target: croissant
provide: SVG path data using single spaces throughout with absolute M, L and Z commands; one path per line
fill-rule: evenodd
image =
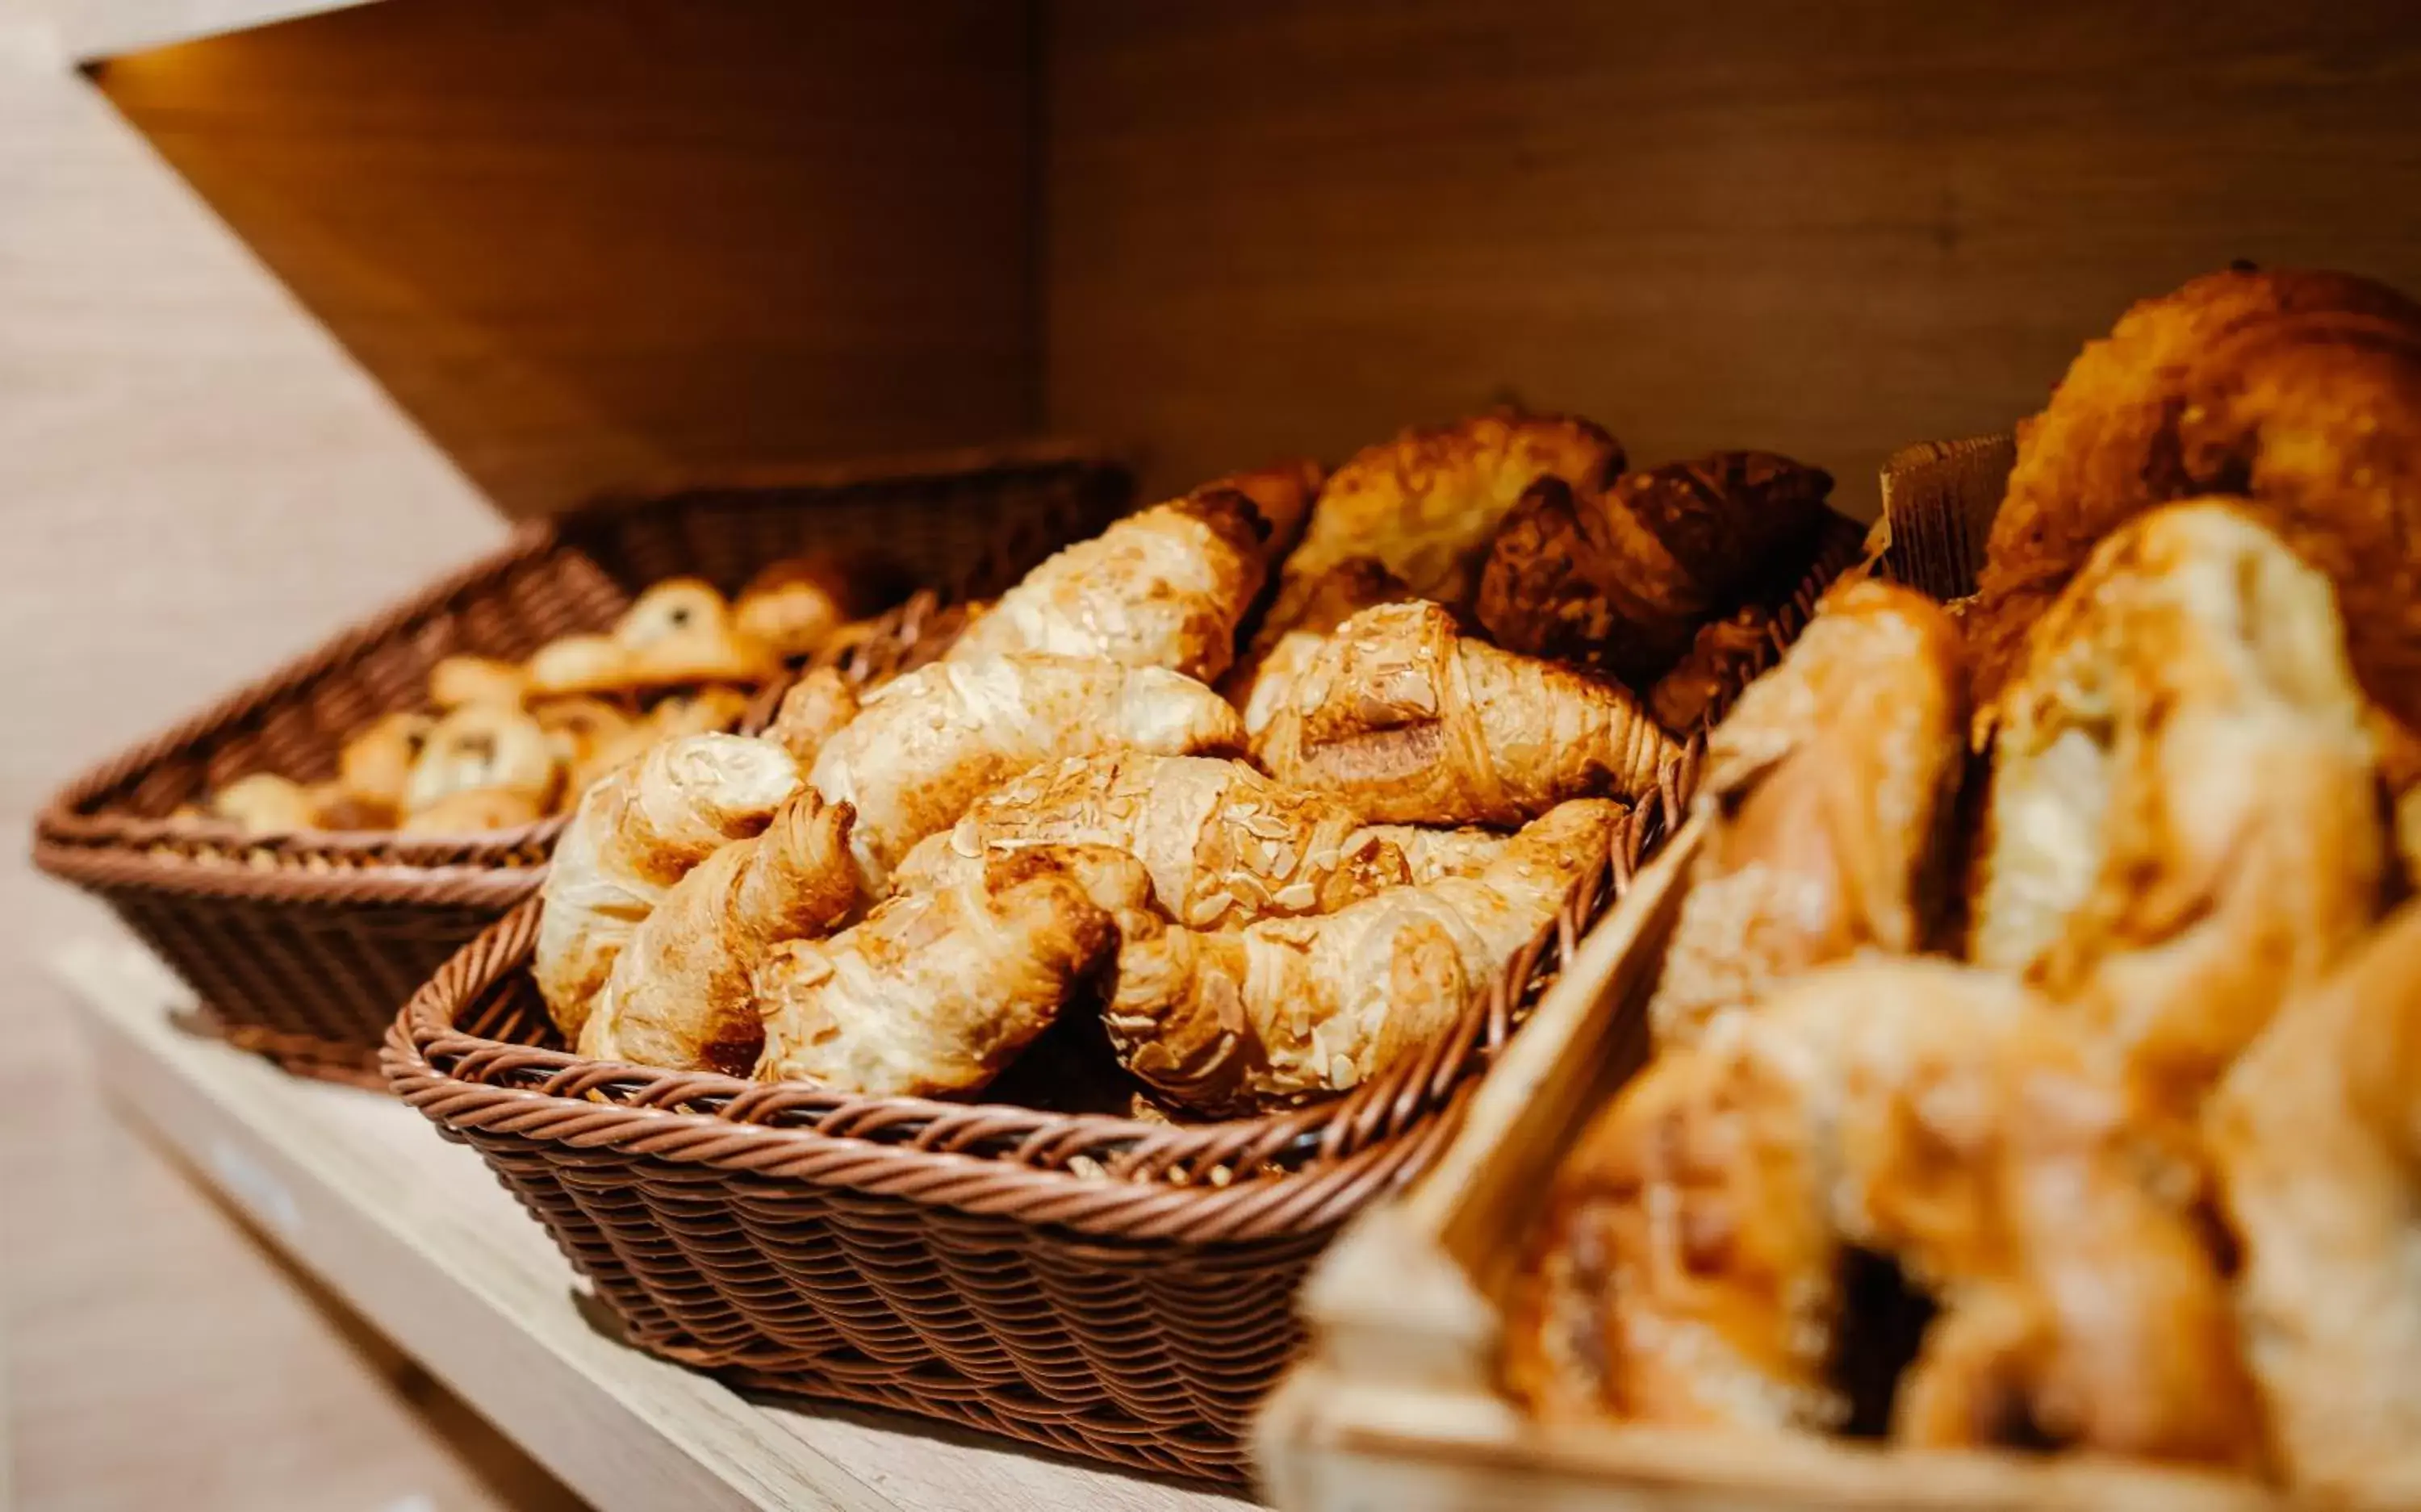
M 594 1001 L 633 929 L 684 874 L 729 842 L 759 832 L 802 782 L 797 764 L 778 744 L 758 739 L 713 734 L 689 737 L 654 747 L 640 760 L 614 771 L 586 791 L 558 843 L 546 877 L 533 969 L 541 995 L 567 1039 L 577 1041 Z
M 676 578 L 658 583 L 640 595 L 607 635 L 569 635 L 541 647 L 526 664 L 531 695 L 539 697 L 696 683 L 758 683 L 779 672 L 779 660 L 770 647 L 736 628 L 730 605 L 711 585 L 696 578 Z
M 1772 1429 L 1838 1427 L 1853 1409 L 1832 1367 L 1846 1335 L 1841 1265 L 1849 1245 L 1887 1257 L 1940 1307 L 1892 1407 L 1894 1438 L 1922 1444 L 2045 1443 L 2252 1469 L 2262 1461 L 2262 1422 L 2236 1340 L 2225 1285 L 2195 1225 L 2192 1140 L 2102 1064 L 2071 1020 L 2006 977 L 1937 960 L 1877 959 L 1811 971 L 1748 1015 L 1729 1015 L 1697 1044 L 1657 1055 L 1592 1124 L 1557 1175 L 1507 1308 L 1507 1384 L 1543 1414 Z
M 1349 1090 L 1403 1057 L 1419 1054 L 1447 1032 L 1501 974 L 1515 954 L 1539 935 L 1595 862 L 1606 855 L 1623 807 L 1613 802 L 1583 800 L 1560 805 L 1526 828 L 1476 877 L 1447 876 L 1422 886 L 1391 887 L 1326 916 L 1262 919 L 1238 930 L 1209 932 L 1150 921 L 1129 933 L 1119 953 L 1117 991 L 1103 1020 L 1122 1065 L 1164 1096 L 1206 1113 L 1228 1114 L 1295 1103 Z
M 383 716 L 348 740 L 339 752 L 337 784 L 341 796 L 387 811 L 400 809 L 413 768 L 435 722 L 418 711 L 398 711 Z
M 2087 343 L 2039 414 L 2020 427 L 2017 461 L 1991 534 L 1974 619 L 1979 726 L 1989 726 L 2001 688 L 2021 671 L 2029 632 L 2104 537 L 2134 516 L 2164 503 L 2209 494 L 2244 495 L 2245 507 L 2335 585 L 2355 673 L 2369 695 L 2408 728 L 2421 729 L 2421 308 L 2386 287 L 2345 273 L 2233 271 L 2208 275 L 2128 310 L 2107 338 Z
M 1550 475 L 1535 482 L 1507 517 L 1490 550 L 1477 599 L 1477 617 L 1495 641 L 1508 649 L 1589 664 L 1643 688 L 1673 667 L 1704 620 L 1734 604 L 1778 563 L 1799 564 L 1812 549 L 1833 482 L 1828 474 L 1765 452 L 1728 452 L 1622 475 L 1601 491 Z
M 530 706 L 530 715 L 546 734 L 555 757 L 566 768 L 566 785 L 575 799 L 596 777 L 639 749 L 632 744 L 638 723 L 612 704 L 593 696 L 581 695 L 538 701 Z
M 1222 681 L 1221 690 L 1243 713 L 1246 731 L 1257 738 L 1289 699 L 1293 684 L 1336 628 L 1363 609 L 1417 597 L 1373 557 L 1349 558 L 1306 582 L 1294 607 L 1292 622 L 1282 631 L 1266 631 Z
M 1193 491 L 1197 494 L 1226 491 L 1245 496 L 1269 530 L 1263 548 L 1265 561 L 1282 561 L 1296 547 L 1308 522 L 1311 507 L 1325 476 L 1325 467 L 1315 459 L 1298 458 L 1215 479 Z
M 733 623 L 740 634 L 762 643 L 783 657 L 806 656 L 818 650 L 843 625 L 875 610 L 893 585 L 890 573 L 829 555 L 810 555 L 779 560 L 759 571 L 742 591 L 733 606 Z
M 1862 580 L 1835 588 L 1778 668 L 1748 687 L 1729 717 L 1712 734 L 1696 805 L 1710 826 L 1666 951 L 1666 965 L 1648 1010 L 1659 1047 L 1694 1038 L 1715 1013 L 1755 1002 L 1782 981 L 1817 964 L 1868 949 L 1912 955 L 1925 943 L 1932 921 L 1923 900 L 1939 890 L 1948 823 L 1965 756 L 1964 662 L 1958 632 L 1935 601 L 1904 588 Z
M 784 695 L 766 735 L 783 745 L 804 767 L 810 767 L 828 740 L 856 717 L 861 708 L 855 690 L 836 668 L 822 665 L 807 672 Z
M 452 795 L 478 789 L 498 789 L 525 797 L 542 814 L 559 787 L 564 773 L 544 728 L 518 705 L 474 703 L 451 710 L 428 729 L 406 779 L 402 805 L 407 816 L 423 810 Z
M 750 977 L 780 941 L 829 931 L 852 909 L 858 895 L 846 847 L 852 814 L 846 803 L 828 804 L 810 788 L 786 798 L 761 834 L 727 843 L 680 878 L 635 927 L 617 959 L 579 1038 L 583 1056 L 684 1070 L 714 1070 L 738 1077 L 751 1074 L 765 1042 Z
M 1026 654 L 929 664 L 883 686 L 867 698 L 860 714 L 823 744 L 808 779 L 829 801 L 851 803 L 858 817 L 850 841 L 867 897 L 881 896 L 891 873 L 917 842 L 954 824 L 982 794 L 1043 761 L 1128 746 L 1145 753 L 1174 755 L 1241 748 L 1243 734 L 1236 711 L 1208 687 L 1174 672 L 1068 657 Z
M 871 1096 L 934 1097 L 977 1090 L 1054 1021 L 1078 989 L 1115 962 L 1122 921 L 1139 921 L 1149 909 L 1151 883 L 1135 859 L 1103 848 L 1042 847 L 999 855 L 929 890 L 900 893 L 877 906 L 864 920 L 827 940 L 794 940 L 773 947 L 756 974 L 765 1047 L 755 1074 L 763 1081 L 800 1080 Z
M 1351 811 L 1322 796 L 1290 791 L 1240 761 L 1116 750 L 1040 767 L 980 798 L 951 829 L 929 836 L 912 850 L 892 881 L 897 890 L 912 890 L 976 872 L 992 858 L 1041 846 L 1099 845 L 1130 852 L 1144 861 L 1162 911 L 1195 928 L 1215 928 L 1264 916 L 1327 912 L 1411 877 L 1400 850 L 1359 824 Z
M 528 694 L 528 676 L 523 665 L 492 658 L 465 654 L 444 657 L 431 666 L 429 678 L 430 700 L 441 710 L 449 710 L 471 703 L 498 703 L 519 708 Z
M 1695 730 L 1706 720 L 1725 693 L 1742 687 L 1773 643 L 1773 616 L 1763 605 L 1750 604 L 1699 627 L 1682 659 L 1650 686 L 1648 702 L 1653 715 L 1666 729 L 1681 733 Z
M 1620 471 L 1624 460 L 1621 445 L 1602 429 L 1578 418 L 1492 414 L 1408 430 L 1390 441 L 1367 447 L 1332 474 L 1320 491 L 1303 540 L 1288 560 L 1261 637 L 1266 644 L 1301 623 L 1313 583 L 1350 557 L 1372 557 L 1416 594 L 1458 606 L 1467 603 L 1497 527 L 1526 488 L 1542 475 L 1589 484 Z
M 1505 834 L 1479 828 L 1438 828 L 1396 824 L 1366 825 L 1361 833 L 1394 847 L 1403 857 L 1407 881 L 1417 886 L 1445 877 L 1475 877 L 1502 857 L 1512 841 Z
M 1434 603 L 1384 604 L 1354 616 L 1320 649 L 1256 744 L 1256 753 L 1270 772 L 1290 786 L 1333 794 L 1369 821 L 1517 824 L 1569 798 L 1601 793 L 1632 799 L 1653 788 L 1662 764 L 1678 755 L 1681 744 L 1648 717 L 1629 691 L 1546 662 L 1510 653 L 1458 632 L 1451 615 Z
M 1167 668 L 1197 678 L 1215 678 L 1232 660 L 1237 627 L 1257 598 L 1265 580 L 1267 526 L 1249 499 L 1230 490 L 1198 493 L 1123 518 L 1094 538 L 1068 547 L 1042 563 L 961 633 L 945 659 L 962 663 L 1012 653 L 1039 653 L 1098 659 L 1131 666 Z
M 2288 1001 L 2205 1103 L 2202 1123 L 2241 1261 L 2235 1286 L 2240 1319 L 2290 1485 L 2372 1505 L 2412 1504 L 2421 1493 L 2421 905 L 2407 904 L 2321 984 Z
M 2366 708 L 2350 674 L 2329 584 L 2231 503 L 2164 507 L 2109 537 L 2040 625 L 2023 678 L 2004 690 L 1969 949 L 1978 963 L 2024 974 L 2053 998 L 2075 1005 L 2142 1073 L 2191 1101 L 2266 1022 L 2281 993 L 2317 980 L 2376 917 L 2385 856 Z

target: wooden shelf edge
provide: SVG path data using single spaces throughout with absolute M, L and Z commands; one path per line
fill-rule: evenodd
M 445 1143 L 414 1113 L 378 1095 L 291 1079 L 254 1056 L 177 1031 L 167 1018 L 188 996 L 156 961 L 130 944 L 76 942 L 53 961 L 78 1003 L 102 1089 L 283 1251 L 591 1504 L 602 1509 L 818 1507 L 848 1512 L 1244 1512 L 1245 1501 L 1023 1453 L 1016 1447 L 902 1419 L 837 1411 L 831 1414 L 752 1403 L 706 1377 L 639 1353 L 601 1332 L 584 1312 L 584 1291 L 565 1259 L 470 1150 Z
M 272 23 L 367 4 L 373 0 L 88 0 L 84 4 L 66 8 L 59 25 L 66 53 L 77 64 L 90 64 L 149 49 L 239 32 Z

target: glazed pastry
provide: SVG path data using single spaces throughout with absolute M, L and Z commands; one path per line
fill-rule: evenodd
M 2408 728 L 2421 729 L 2421 308 L 2385 286 L 2337 273 L 2239 271 L 2210 274 L 2129 309 L 2108 337 L 2086 345 L 2040 413 L 2020 427 L 2017 461 L 1992 528 L 1974 621 L 1979 712 L 1989 724 L 2000 688 L 2021 671 L 2029 633 L 2104 536 L 2159 504 L 2208 494 L 2245 495 L 2245 507 L 2335 585 L 2355 674 L 2369 695 Z
M 1266 619 L 1260 643 L 1269 644 L 1302 621 L 1312 584 L 1349 558 L 1372 557 L 1417 595 L 1459 606 L 1468 603 L 1496 529 L 1526 488 L 1542 475 L 1552 475 L 1576 485 L 1594 485 L 1623 467 L 1623 449 L 1610 434 L 1587 421 L 1566 417 L 1494 414 L 1414 429 L 1358 453 L 1331 475 L 1319 492 L 1304 539 L 1286 563 L 1279 590 Z
M 1762 606 L 1752 604 L 1700 626 L 1683 658 L 1651 686 L 1648 699 L 1651 713 L 1666 729 L 1679 733 L 1692 732 L 1707 720 L 1725 693 L 1742 688 L 1764 657 L 1774 648 L 1773 615 Z
M 861 708 L 855 689 L 836 668 L 824 666 L 808 671 L 785 694 L 766 736 L 782 743 L 804 767 L 810 767 L 827 741 L 855 718 Z
M 1629 799 L 1648 791 L 1681 745 L 1648 717 L 1630 692 L 1550 662 L 1510 653 L 1458 632 L 1452 616 L 1435 603 L 1384 604 L 1354 616 L 1323 646 L 1295 681 L 1291 696 L 1258 738 L 1255 751 L 1270 772 L 1290 786 L 1332 794 L 1368 820 L 1432 824 L 1518 824 L 1571 797 L 1606 793 Z
M 468 704 L 448 713 L 430 727 L 408 775 L 401 806 L 409 817 L 453 794 L 481 788 L 500 789 L 526 796 L 542 810 L 557 790 L 562 774 L 552 742 L 539 723 L 516 705 Z
M 274 773 L 258 772 L 239 778 L 211 794 L 207 806 L 211 817 L 235 823 L 250 835 L 318 828 L 314 801 L 301 785 Z
M 2421 1493 L 2421 905 L 2406 904 L 2321 984 L 2288 1001 L 2208 1100 L 2202 1122 L 2241 1260 L 2235 1291 L 2245 1340 L 2290 1485 L 2326 1498 L 2382 1506 L 2413 1504 Z
M 549 812 L 530 792 L 499 787 L 478 787 L 451 792 L 403 817 L 398 828 L 405 834 L 458 834 L 513 828 L 537 822 Z
M 383 810 L 400 809 L 410 776 L 435 722 L 428 715 L 415 711 L 398 711 L 383 716 L 347 741 L 339 753 L 337 785 L 343 796 Z
M 1756 1013 L 1726 1016 L 1697 1044 L 1657 1056 L 1595 1121 L 1559 1171 L 1507 1313 L 1507 1385 L 1542 1414 L 1775 1430 L 1836 1427 L 1850 1408 L 1828 1369 L 1843 1332 L 1843 1246 L 1888 1256 L 1939 1308 L 1893 1404 L 1893 1437 L 1929 1446 L 2043 1443 L 2246 1469 L 2262 1463 L 2263 1426 L 2235 1338 L 2226 1287 L 2196 1229 L 2192 1140 L 2104 1068 L 2072 1021 L 2006 977 L 1934 960 L 1879 959 L 1820 969 L 1790 983 Z
M 709 584 L 695 578 L 675 578 L 656 584 L 639 596 L 607 636 L 569 636 L 544 646 L 527 663 L 531 694 L 539 696 L 654 688 L 691 683 L 756 683 L 768 680 L 779 671 L 779 659 L 767 645 L 737 630 L 729 604 Z
M 1751 685 L 1711 738 L 1695 807 L 1709 825 L 1648 1011 L 1659 1048 L 1693 1039 L 1724 1008 L 1756 1003 L 1784 980 L 1817 964 L 1867 950 L 1911 955 L 1927 941 L 1930 921 L 1924 898 L 1940 891 L 1954 795 L 1965 760 L 1964 662 L 1958 633 L 1936 602 L 1911 590 L 1860 580 L 1835 589 L 1778 668 Z
M 1031 654 L 932 663 L 883 686 L 867 699 L 862 713 L 822 745 L 808 780 L 831 802 L 852 803 L 858 817 L 850 841 L 867 897 L 880 897 L 892 872 L 917 842 L 954 824 L 982 794 L 1046 760 L 1126 747 L 1151 754 L 1178 755 L 1239 749 L 1243 736 L 1236 711 L 1210 689 L 1185 677 L 1157 668 L 1130 668 L 1104 661 Z
M 1069 546 L 1036 568 L 959 636 L 945 659 L 961 664 L 1012 653 L 1039 653 L 1102 660 L 1127 666 L 1166 668 L 1197 678 L 1216 678 L 1233 658 L 1238 625 L 1257 598 L 1267 571 L 1266 526 L 1250 499 L 1230 490 L 1196 493 L 1122 519 L 1095 538 Z
M 1221 691 L 1242 711 L 1247 733 L 1257 737 L 1289 699 L 1294 682 L 1338 626 L 1365 608 L 1415 598 L 1405 585 L 1372 557 L 1350 558 L 1309 581 L 1301 591 L 1291 624 L 1286 630 L 1258 636 L 1254 647 L 1220 683 Z
M 783 657 L 807 656 L 820 648 L 839 627 L 873 610 L 876 594 L 866 570 L 830 556 L 811 555 L 780 560 L 758 572 L 743 589 L 734 604 L 734 623 L 739 632 L 765 645 Z
M 429 679 L 430 700 L 439 710 L 449 710 L 472 703 L 494 703 L 519 707 L 528 694 L 528 675 L 523 665 L 492 658 L 472 655 L 451 655 L 439 660 L 430 669 Z
M 1129 933 L 1119 956 L 1116 994 L 1103 1018 L 1113 1045 L 1126 1068 L 1167 1098 L 1208 1114 L 1238 1114 L 1304 1102 L 1347 1091 L 1400 1059 L 1424 1052 L 1487 992 L 1517 953 L 1548 927 L 1577 884 L 1607 852 L 1623 807 L 1610 801 L 1584 800 L 1560 805 L 1521 832 L 1479 875 L 1390 888 L 1324 916 L 1262 919 L 1241 929 L 1207 931 L 1157 924 Z
M 856 881 L 846 852 L 851 812 L 846 803 L 829 804 L 809 788 L 789 796 L 761 834 L 727 843 L 681 877 L 634 927 L 579 1036 L 583 1056 L 682 1070 L 712 1070 L 738 1077 L 751 1074 L 765 1043 L 750 976 L 780 940 L 824 933 L 836 926 L 856 902 Z
M 1730 608 L 1778 563 L 1800 564 L 1809 553 L 1825 515 L 1830 475 L 1769 453 L 1731 452 L 1621 475 L 1601 491 L 1549 475 L 1533 484 L 1505 521 L 1491 548 L 1478 594 L 1477 617 L 1497 643 L 1509 649 L 1587 664 L 1644 689 L 1673 667 L 1705 620 Z
M 938 1097 L 977 1090 L 1055 1021 L 1078 988 L 1102 975 L 1115 961 L 1123 920 L 1140 920 L 1150 908 L 1151 882 L 1134 858 L 1104 849 L 1044 846 L 997 856 L 930 889 L 904 892 L 878 905 L 864 920 L 827 940 L 796 939 L 773 947 L 755 976 L 766 1043 L 756 1075 L 763 1081 L 801 1080 L 875 1097 Z
M 726 843 L 762 831 L 778 806 L 802 784 L 798 765 L 777 743 L 743 737 L 709 733 L 657 745 L 634 763 L 617 769 L 586 791 L 556 848 L 545 881 L 533 973 L 551 1014 L 568 1040 L 576 1041 L 596 997 L 634 927 L 682 876 Z
M 1042 846 L 1097 845 L 1130 852 L 1145 863 L 1161 910 L 1196 929 L 1224 927 L 1268 916 L 1328 912 L 1411 877 L 1397 847 L 1362 827 L 1351 811 L 1327 798 L 1289 790 L 1240 761 L 1117 750 L 1041 767 L 983 796 L 951 829 L 929 836 L 912 850 L 892 881 L 904 892 L 963 878 L 1001 856 Z
M 2054 999 L 2074 1004 L 2141 1072 L 2191 1101 L 2259 1030 L 2281 995 L 2315 982 L 2369 925 L 2379 906 L 2384 846 L 2366 706 L 2351 679 L 2329 585 L 2249 516 L 2222 501 L 2166 507 L 2138 518 L 2106 540 L 2040 625 L 2024 675 L 2004 691 L 1969 950 L 1978 963 L 2023 974 Z

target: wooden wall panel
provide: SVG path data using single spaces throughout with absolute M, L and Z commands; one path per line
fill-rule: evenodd
M 114 60 L 98 72 L 106 93 L 465 471 L 514 513 L 554 507 L 595 488 L 664 469 L 789 460 L 989 441 L 1025 430 L 1036 408 L 1027 250 L 1029 21 L 1024 6 L 994 0 L 913 0 L 882 6 L 800 6 L 785 0 L 413 0 L 331 14 Z
M 1648 460 L 1726 445 L 1771 444 L 1825 463 L 1871 508 L 1874 465 L 1896 444 L 2001 427 L 2038 404 L 2076 347 L 2128 302 L 2236 257 L 2339 265 L 2421 288 L 2421 8 L 2398 0 L 2300 8 L 2236 3 L 1805 4 L 1799 1 L 1348 0 L 1136 6 L 1118 0 L 1054 0 L 1047 21 L 1047 416 L 1055 427 L 1148 441 L 1163 487 L 1289 448 L 1338 453 L 1413 418 L 1451 414 L 1505 396 L 1600 416 Z

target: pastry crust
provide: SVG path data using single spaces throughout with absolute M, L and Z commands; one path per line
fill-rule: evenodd
M 870 571 L 866 566 L 827 555 L 805 555 L 774 562 L 756 574 L 733 602 L 733 623 L 739 633 L 761 643 L 782 657 L 804 657 L 817 651 L 839 627 L 875 610 L 889 585 L 886 574 Z
M 206 803 L 211 816 L 235 823 L 248 834 L 283 833 L 318 828 L 317 807 L 303 786 L 275 773 L 257 772 L 237 779 L 211 793 Z
M 493 658 L 463 654 L 445 657 L 431 666 L 429 677 L 430 700 L 441 712 L 474 703 L 497 703 L 519 708 L 528 694 L 528 677 L 523 665 Z
M 1583 800 L 1562 804 L 1521 832 L 1476 877 L 1446 876 L 1423 886 L 1392 887 L 1324 916 L 1264 919 L 1239 929 L 1208 932 L 1174 925 L 1129 934 L 1119 956 L 1117 989 L 1103 1020 L 1122 1064 L 1163 1095 L 1208 1114 L 1237 1114 L 1312 1100 L 1349 1090 L 1398 1061 L 1426 1052 L 1495 981 L 1514 956 L 1543 930 L 1596 860 L 1605 855 L 1624 809 L 1611 801 Z
M 456 794 L 481 789 L 494 789 L 526 798 L 541 814 L 556 794 L 564 774 L 552 742 L 539 724 L 517 705 L 474 703 L 449 711 L 427 731 L 406 780 L 402 804 L 407 818 Z
M 1865 950 L 1911 955 L 1927 941 L 1959 783 L 1965 762 L 1965 669 L 1960 636 L 1937 602 L 1910 589 L 1859 580 L 1835 588 L 1781 664 L 1751 685 L 1711 738 L 1696 806 L 1710 826 L 1666 953 L 1666 965 L 1648 1011 L 1660 1048 L 1689 1041 L 1718 1011 L 1755 1003 L 1792 974 Z
M 1256 744 L 1256 753 L 1269 772 L 1290 786 L 1331 794 L 1369 820 L 1429 824 L 1518 824 L 1570 798 L 1604 794 L 1633 800 L 1654 786 L 1663 764 L 1679 754 L 1681 744 L 1649 717 L 1629 691 L 1562 666 L 1505 651 L 1459 631 L 1450 614 L 1432 602 L 1376 606 L 1351 617 L 1319 649 Z
M 2019 973 L 2100 1026 L 2116 1052 L 2180 1099 L 2194 1099 L 2261 1028 L 2282 994 L 2317 981 L 2367 927 L 2379 906 L 2385 847 L 2366 706 L 2348 669 L 2330 585 L 2232 501 L 2168 507 L 2143 516 L 2106 539 L 2039 627 L 2024 674 L 2003 695 L 1969 950 L 1978 963 Z
M 398 826 L 400 833 L 411 834 L 457 834 L 511 828 L 536 823 L 549 811 L 528 792 L 494 787 L 479 787 L 451 793 L 404 817 Z
M 383 716 L 350 739 L 339 752 L 337 783 L 343 795 L 361 803 L 391 811 L 401 809 L 410 774 L 436 721 L 419 711 L 398 711 Z
M 537 697 L 655 688 L 693 683 L 762 683 L 780 672 L 779 658 L 769 646 L 737 629 L 730 605 L 711 585 L 694 577 L 661 581 L 642 593 L 606 635 L 565 636 L 541 647 L 526 663 L 530 694 Z
M 1257 738 L 1288 702 L 1296 680 L 1339 625 L 1365 608 L 1417 597 L 1373 557 L 1351 557 L 1307 582 L 1294 608 L 1294 620 L 1286 630 L 1257 637 L 1255 645 L 1220 683 L 1221 690 L 1242 712 L 1246 731 Z

